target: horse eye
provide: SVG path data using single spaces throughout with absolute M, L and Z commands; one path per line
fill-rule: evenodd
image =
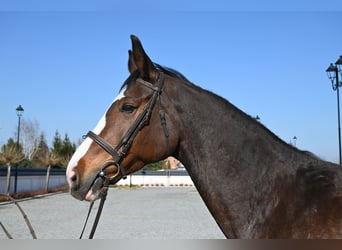
M 136 107 L 130 104 L 126 103 L 125 105 L 124 103 L 120 109 L 120 112 L 131 113 L 135 111 L 136 109 Z

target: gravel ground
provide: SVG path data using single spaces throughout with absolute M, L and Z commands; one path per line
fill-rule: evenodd
M 109 239 L 212 239 L 225 238 L 204 204 L 195 188 L 191 187 L 173 188 L 144 188 L 132 189 L 110 188 L 97 230 L 94 238 Z M 89 202 L 81 202 L 73 198 L 67 193 L 49 195 L 21 201 L 20 205 L 28 216 L 32 224 L 38 239 L 78 239 L 89 207 Z M 17 207 L 12 204 L 0 204 L 0 220 L 15 239 L 30 239 L 31 236 Z M 90 230 L 99 202 L 96 202 L 84 237 L 88 237 Z M 0 227 L 0 239 L 8 238 Z

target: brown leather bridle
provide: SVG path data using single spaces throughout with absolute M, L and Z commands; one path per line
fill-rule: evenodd
M 90 130 L 84 138 L 88 137 L 98 144 L 103 149 L 112 156 L 112 159 L 104 162 L 101 166 L 100 170 L 94 179 L 94 183 L 100 179 L 103 181 L 103 187 L 100 193 L 100 204 L 88 239 L 92 239 L 95 233 L 96 229 L 107 194 L 108 188 L 112 180 L 121 175 L 121 178 L 126 179 L 126 175 L 121 163 L 126 156 L 135 138 L 140 130 L 149 124 L 152 112 L 156 102 L 159 100 L 160 108 L 159 113 L 166 141 L 167 155 L 169 152 L 169 141 L 168 139 L 169 135 L 166 122 L 165 113 L 161 105 L 160 97 L 164 83 L 164 73 L 158 69 L 159 75 L 156 85 L 137 77 L 136 81 L 153 90 L 153 93 L 143 110 L 138 116 L 132 125 L 127 131 L 116 147 L 112 147 L 111 145 L 98 135 L 91 131 Z M 106 173 L 106 169 L 111 166 L 116 166 L 118 170 L 115 174 L 110 176 Z M 88 213 L 80 238 L 81 240 L 94 202 L 92 201 L 90 205 Z

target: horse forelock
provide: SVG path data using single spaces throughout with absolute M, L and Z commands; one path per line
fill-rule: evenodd
M 120 88 L 120 92 L 121 94 L 122 90 L 127 89 L 129 84 L 130 84 L 135 81 L 138 77 L 139 75 L 139 71 L 137 70 L 132 73 L 131 74 L 125 81 Z

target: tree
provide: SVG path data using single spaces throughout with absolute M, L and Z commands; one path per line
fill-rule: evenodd
M 43 162 L 44 166 L 47 166 L 46 180 L 45 183 L 45 191 L 48 192 L 48 186 L 49 182 L 50 172 L 52 166 L 57 165 L 61 162 L 62 159 L 61 158 L 57 156 L 52 153 L 49 153 L 46 158 L 45 158 Z
M 21 129 L 20 134 L 20 143 L 23 147 L 23 151 L 27 159 L 31 160 L 34 153 L 37 148 L 37 143 L 39 140 L 39 123 L 35 120 L 33 121 L 29 119 L 26 119 L 22 118 L 20 129 Z M 17 134 L 18 130 L 16 129 L 14 138 L 17 138 Z
M 5 193 L 9 195 L 10 185 L 10 180 L 11 168 L 13 165 L 18 163 L 24 160 L 25 156 L 23 152 L 22 151 L 22 147 L 17 145 L 12 138 L 10 138 L 7 144 L 2 146 L 1 148 L 0 157 L 0 162 L 4 162 L 7 166 L 6 187 Z
M 65 166 L 66 167 L 71 158 L 74 153 L 76 149 L 76 147 L 75 143 L 71 143 L 70 139 L 69 138 L 68 134 L 65 134 L 65 136 L 63 142 L 63 146 L 61 151 L 63 158 L 63 166 Z
M 51 151 L 57 155 L 58 155 L 62 152 L 61 151 L 63 145 L 61 137 L 58 131 L 59 130 L 56 130 L 52 145 L 52 147 Z
M 45 191 L 48 192 L 48 186 L 49 182 L 50 172 L 52 166 L 59 165 L 63 163 L 63 158 L 59 156 L 54 152 L 50 152 L 49 148 L 46 141 L 44 133 L 41 133 L 37 148 L 35 151 L 34 155 L 32 157 L 32 163 L 34 167 L 45 167 L 47 168 L 45 185 Z M 59 144 L 60 139 L 59 135 L 57 132 L 56 137 L 55 145 L 58 149 L 60 146 L 60 142 Z
M 33 168 L 34 167 L 43 167 L 47 166 L 45 165 L 47 160 L 45 159 L 49 158 L 49 154 L 50 154 L 48 145 L 47 144 L 44 133 L 41 133 L 40 137 L 35 150 L 34 151 L 31 159 Z
M 144 169 L 149 170 L 155 171 L 158 170 L 165 169 L 165 162 L 166 161 L 162 160 L 161 161 L 153 163 L 148 164 L 144 166 Z
M 51 153 L 56 156 L 60 158 L 61 160 L 58 165 L 61 167 L 66 167 L 68 163 L 76 149 L 76 147 L 75 143 L 71 143 L 68 135 L 66 132 L 64 139 L 62 140 L 60 135 L 58 131 L 56 131 L 55 136 L 53 142 L 53 148 L 51 149 Z

